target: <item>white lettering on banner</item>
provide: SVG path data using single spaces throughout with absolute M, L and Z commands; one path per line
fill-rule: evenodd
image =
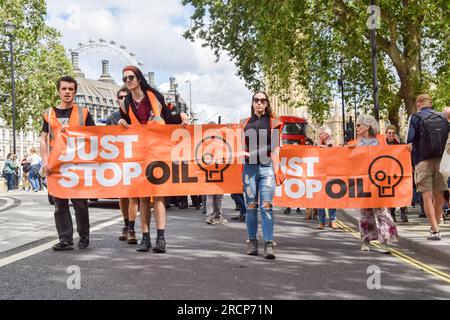
M 114 143 L 123 143 L 123 154 L 125 159 L 131 159 L 133 155 L 132 148 L 132 142 L 138 142 L 138 135 L 120 135 L 116 136 L 110 135 L 101 137 L 100 142 L 100 147 L 102 150 L 99 154 L 99 149 L 98 136 L 91 136 L 89 144 L 90 148 L 89 154 L 86 150 L 86 137 L 68 137 L 67 139 L 66 154 L 59 155 L 58 160 L 66 162 L 73 161 L 77 155 L 83 161 L 91 161 L 95 159 L 99 156 L 106 160 L 112 160 L 118 158 L 120 154 L 119 147 Z
M 321 181 L 313 179 L 307 179 L 307 177 L 313 177 L 315 173 L 314 168 L 315 164 L 319 163 L 319 157 L 293 157 L 288 159 L 284 157 L 282 157 L 280 163 L 282 171 L 288 175 L 288 177 L 282 185 L 276 188 L 276 196 L 281 198 L 283 190 L 289 198 L 296 199 L 304 197 L 311 199 L 313 198 L 315 193 L 321 192 L 323 186 Z M 297 178 L 290 178 L 289 176 L 293 176 Z
M 94 177 L 100 185 L 107 187 L 115 186 L 122 182 L 122 185 L 131 185 L 132 178 L 133 179 L 140 176 L 142 172 L 142 169 L 139 163 L 131 162 L 125 162 L 120 164 L 114 163 L 92 164 L 66 164 L 62 165 L 60 170 L 62 178 L 57 181 L 62 187 L 71 188 L 79 185 L 80 181 L 80 176 L 73 171 L 81 171 L 84 176 L 83 182 L 84 182 L 83 186 L 89 187 L 93 186 L 93 181 Z M 107 173 L 109 171 L 113 173 L 107 179 Z

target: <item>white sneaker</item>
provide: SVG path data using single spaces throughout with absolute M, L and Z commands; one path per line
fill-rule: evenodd
M 380 248 L 377 250 L 382 253 L 389 254 L 391 253 L 390 248 L 385 244 L 381 244 Z
M 369 243 L 365 242 L 364 242 L 361 247 L 361 251 L 371 251 L 371 248 Z
M 428 237 L 427 236 L 427 240 L 432 240 L 437 241 L 441 240 L 441 237 L 440 232 L 433 232 L 431 228 L 430 227 L 429 233 L 430 233 Z
M 207 223 L 205 224 L 211 224 L 211 225 L 216 223 L 212 216 L 211 216 L 207 217 L 207 218 L 205 222 Z
M 217 224 L 226 224 L 228 221 L 222 217 L 221 217 L 217 219 L 214 219 L 214 223 Z

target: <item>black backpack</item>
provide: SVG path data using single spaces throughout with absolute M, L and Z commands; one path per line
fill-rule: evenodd
M 445 148 L 449 133 L 449 123 L 444 115 L 433 110 L 427 110 L 427 112 L 419 112 L 414 115 L 420 118 L 419 130 L 420 136 L 418 152 L 424 159 L 428 159 L 438 157 L 442 157 Z

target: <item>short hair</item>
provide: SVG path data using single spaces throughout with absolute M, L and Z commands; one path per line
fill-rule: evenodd
M 31 153 L 36 153 L 37 151 L 35 147 L 31 147 L 30 150 Z
M 324 125 L 325 126 L 321 126 L 318 130 L 318 132 L 319 134 L 323 132 L 324 133 L 328 134 L 330 136 L 332 135 L 332 131 L 331 130 L 328 126 Z
M 117 91 L 116 96 L 118 99 L 119 97 L 120 92 L 126 92 L 127 94 L 129 93 L 129 89 L 124 85 Z
M 75 93 L 77 90 L 77 82 L 73 77 L 69 76 L 64 76 L 60 78 L 59 78 L 57 82 L 57 89 L 59 93 L 61 82 L 75 83 Z
M 395 126 L 393 125 L 388 125 L 385 130 L 385 132 L 386 134 L 388 130 L 394 130 L 395 134 L 397 131 L 397 130 Z
M 417 102 L 421 103 L 422 102 L 426 101 L 427 100 L 431 103 L 432 103 L 432 99 L 430 95 L 424 93 L 417 96 L 416 101 Z

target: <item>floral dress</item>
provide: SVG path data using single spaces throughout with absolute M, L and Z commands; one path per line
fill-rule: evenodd
M 362 242 L 369 242 L 373 240 L 378 240 L 381 244 L 385 244 L 388 242 L 398 242 L 398 231 L 388 208 L 367 208 L 365 209 L 359 209 L 359 226 Z M 376 138 L 363 138 L 358 140 L 357 146 L 375 146 L 380 144 Z

